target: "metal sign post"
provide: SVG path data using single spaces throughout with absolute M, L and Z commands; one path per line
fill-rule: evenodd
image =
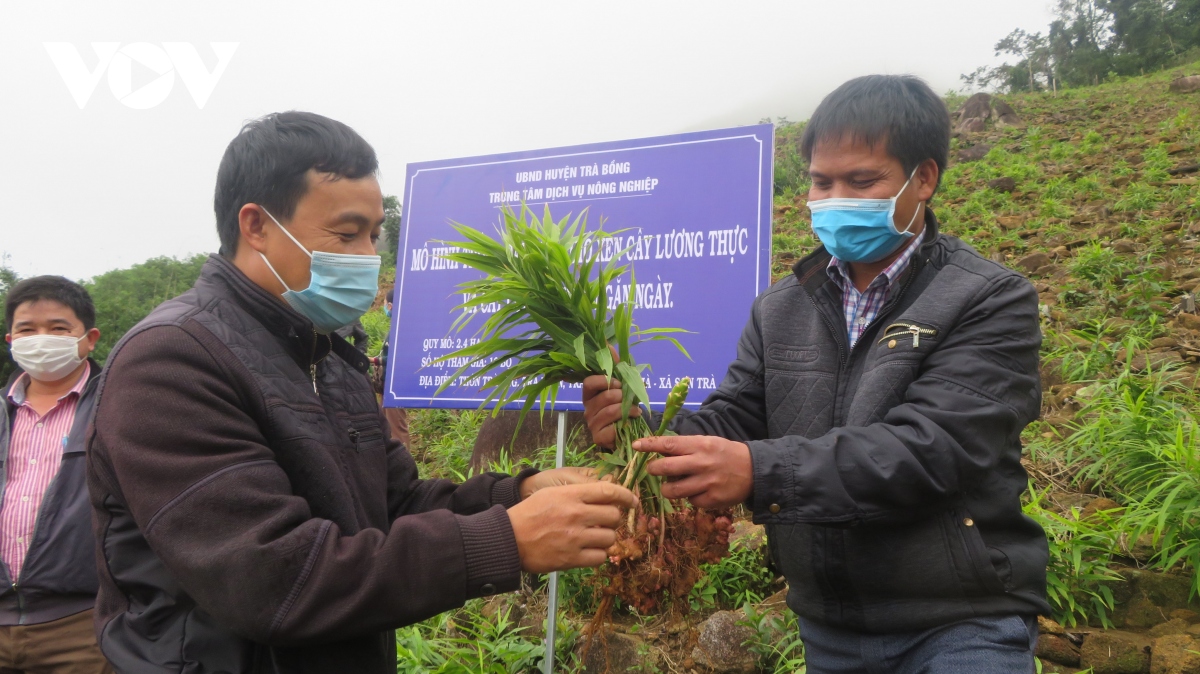
M 552 674 L 554 670 L 556 630 L 558 595 L 558 572 L 549 573 L 546 636 L 546 653 L 543 670 L 544 674 Z M 558 412 L 557 445 L 555 467 L 560 469 L 564 464 L 565 446 L 566 412 Z

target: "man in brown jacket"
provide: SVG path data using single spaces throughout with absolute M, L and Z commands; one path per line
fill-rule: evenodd
M 516 589 L 520 573 L 602 564 L 620 518 L 618 506 L 634 504 L 633 494 L 580 470 L 528 471 L 514 477 L 489 473 L 460 484 L 418 478 L 416 464 L 403 445 L 391 439 L 366 374 L 368 359 L 334 333 L 368 309 L 375 295 L 378 260 L 372 247 L 384 218 L 374 150 L 349 127 L 318 115 L 289 111 L 250 122 L 227 148 L 218 173 L 215 206 L 222 253 L 209 259 L 193 289 L 157 308 L 114 347 L 97 394 L 97 415 L 89 438 L 88 477 L 95 520 L 100 586 L 95 618 L 101 647 L 118 671 L 128 674 L 179 672 L 379 673 L 396 671 L 393 629 L 456 607 L 468 599 Z

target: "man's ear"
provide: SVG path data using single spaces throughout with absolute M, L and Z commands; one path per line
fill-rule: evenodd
M 932 198 L 937 186 L 940 173 L 936 161 L 931 158 L 922 162 L 917 168 L 916 178 L 918 182 L 916 192 L 920 201 L 925 202 Z
M 88 353 L 91 353 L 95 348 L 101 335 L 100 329 L 93 327 L 85 333 L 84 337 L 86 338 L 88 345 Z
M 240 235 L 242 240 L 253 249 L 261 253 L 266 250 L 266 238 L 264 229 L 271 220 L 258 204 L 249 203 L 242 206 L 238 214 Z

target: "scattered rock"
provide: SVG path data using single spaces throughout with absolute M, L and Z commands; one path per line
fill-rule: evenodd
M 1192 75 L 1194 76 L 1181 77 L 1176 79 L 1170 83 L 1169 90 L 1175 93 L 1190 93 L 1200 91 L 1200 75 Z
M 1081 511 L 1079 517 L 1082 520 L 1089 519 L 1101 512 L 1120 509 L 1123 506 L 1111 499 L 1103 497 L 1099 497 L 1089 502 Z
M 1200 623 L 1200 613 L 1187 609 L 1181 609 L 1183 608 L 1173 610 L 1168 614 L 1170 619 L 1180 619 L 1190 624 Z
M 1021 227 L 1026 220 L 1020 216 L 997 216 L 995 219 L 998 225 L 1007 231 Z
M 1168 170 L 1168 174 L 1173 175 L 1181 175 L 1200 171 L 1200 164 L 1192 163 L 1179 166 Z
M 1117 600 L 1117 608 L 1112 617 L 1113 622 L 1119 626 L 1147 629 L 1168 621 L 1172 611 L 1177 609 L 1198 610 L 1200 605 L 1190 599 L 1191 578 L 1180 575 L 1128 569 L 1120 573 L 1127 581 L 1113 585 L 1114 596 Z M 1147 558 L 1153 551 L 1150 538 L 1146 536 L 1138 540 L 1130 550 L 1128 539 L 1122 537 L 1117 540 L 1124 554 L 1134 558 Z
M 1080 650 L 1066 636 L 1042 633 L 1038 638 L 1035 651 L 1037 657 L 1063 665 L 1078 666 L 1080 662 Z
M 1120 239 L 1112 243 L 1112 249 L 1117 253 L 1134 253 L 1136 250 L 1136 246 L 1133 241 L 1126 239 Z
M 976 161 L 985 157 L 988 153 L 992 149 L 990 145 L 982 144 L 977 144 L 959 151 L 957 157 L 960 162 Z
M 1200 674 L 1200 642 L 1191 636 L 1183 634 L 1161 636 L 1153 641 L 1150 669 L 1151 674 Z
M 1182 619 L 1174 618 L 1153 627 L 1147 631 L 1147 636 L 1154 638 L 1176 634 L 1186 634 L 1189 623 Z
M 958 134 L 975 133 L 981 132 L 985 130 L 985 120 L 980 118 L 969 118 L 964 120 L 954 129 Z
M 753 653 L 743 644 L 755 636 L 755 632 L 749 627 L 737 623 L 746 619 L 743 611 L 721 611 L 715 613 L 701 624 L 697 645 L 690 656 L 697 663 L 707 667 L 720 674 L 746 673 L 750 674 L 756 671 L 756 659 Z
M 785 587 L 767 598 L 760 604 L 758 609 L 760 613 L 770 610 L 782 609 L 786 609 L 786 601 L 789 589 Z
M 1056 621 L 1048 617 L 1039 615 L 1037 618 L 1040 634 L 1045 634 L 1065 636 L 1066 632 L 1062 625 Z
M 498 616 L 503 615 L 507 612 L 509 622 L 519 623 L 524 617 L 526 609 L 518 602 L 521 595 L 513 593 L 496 595 L 486 600 L 480 610 L 481 615 L 489 619 L 494 619 Z
M 998 192 L 1010 193 L 1014 191 L 1016 187 L 1016 183 L 1013 178 L 1005 176 L 988 181 L 988 187 Z
M 766 532 L 764 526 L 755 524 L 749 520 L 739 520 L 733 524 L 732 531 L 729 536 L 730 547 L 741 547 L 756 551 L 766 543 Z
M 636 637 L 605 629 L 599 637 L 581 637 L 576 648 L 580 657 L 581 671 L 590 674 L 624 674 L 628 672 L 639 672 L 645 669 L 643 659 L 644 642 Z
M 1080 666 L 1093 669 L 1094 674 L 1146 674 L 1150 667 L 1150 640 L 1144 636 L 1117 630 L 1090 633 L 1085 639 L 1080 652 Z
M 1001 128 L 1009 126 L 1017 126 L 1021 124 L 1021 120 L 1013 108 L 1001 99 L 992 99 L 992 113 L 997 117 L 996 125 Z
M 1151 368 L 1156 370 L 1168 365 L 1173 365 L 1182 364 L 1183 360 L 1181 355 L 1175 351 L 1166 351 L 1162 352 L 1140 353 L 1134 356 L 1130 364 L 1131 369 L 1135 371 L 1141 372 Z
M 957 120 L 962 120 L 976 118 L 984 120 L 988 119 L 991 115 L 992 109 L 992 98 L 989 94 L 980 92 L 975 94 L 968 98 L 958 110 L 954 114 Z
M 1045 253 L 1033 253 L 1019 260 L 1016 265 L 1027 272 L 1031 273 L 1051 263 L 1051 259 L 1049 255 Z
M 1185 328 L 1195 330 L 1200 330 L 1200 315 L 1186 313 L 1182 313 L 1177 316 L 1176 320 L 1178 324 Z

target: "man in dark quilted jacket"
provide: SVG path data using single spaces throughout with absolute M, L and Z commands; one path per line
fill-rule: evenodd
M 443 480 L 421 480 L 407 448 L 391 438 L 367 376 L 368 358 L 335 334 L 369 307 L 375 298 L 378 263 L 374 248 L 384 216 L 374 150 L 348 126 L 314 114 L 288 111 L 253 121 L 229 144 L 218 170 L 215 206 L 221 253 L 208 259 L 194 288 L 157 308 L 114 348 L 101 382 L 88 451 L 88 475 L 95 525 L 100 582 L 95 622 L 101 647 L 118 671 L 128 674 L 179 672 L 372 673 L 395 672 L 394 629 L 461 605 L 468 599 L 516 589 L 521 571 L 536 572 L 602 564 L 620 518 L 618 506 L 634 504 L 633 494 L 578 469 L 476 477 L 460 485 Z

